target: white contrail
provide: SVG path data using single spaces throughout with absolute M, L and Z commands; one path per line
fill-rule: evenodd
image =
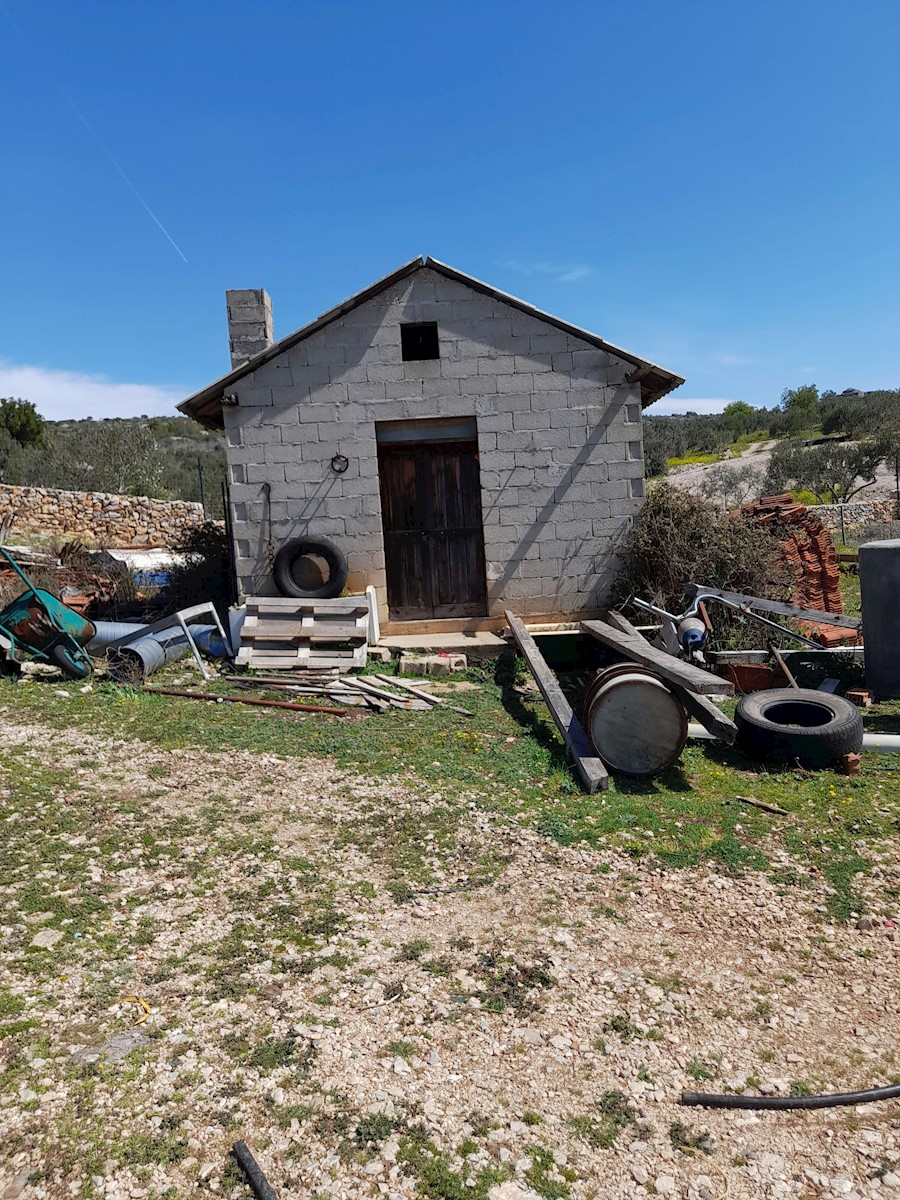
M 100 147 L 119 175 L 143 208 L 184 262 L 188 260 L 174 239 L 147 203 L 108 147 L 62 86 L 42 61 L 34 48 L 4 6 L 0 3 L 0 10 L 22 42 L 37 62 L 48 80 L 51 82 L 78 119 Z

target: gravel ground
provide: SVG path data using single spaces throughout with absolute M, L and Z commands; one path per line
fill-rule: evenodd
M 160 752 L 134 742 L 84 741 L 6 714 L 0 720 L 5 754 L 0 789 L 8 865 L 0 879 L 0 1177 L 2 1198 L 247 1196 L 226 1152 L 238 1137 L 248 1140 L 281 1196 L 523 1200 L 643 1198 L 900 1197 L 900 1107 L 897 1103 L 797 1114 L 716 1113 L 677 1106 L 680 1090 L 818 1091 L 871 1086 L 897 1078 L 900 1007 L 895 926 L 880 920 L 863 929 L 824 923 L 820 883 L 779 889 L 763 875 L 727 876 L 710 869 L 664 871 L 634 859 L 559 845 L 404 779 L 389 786 L 339 772 L 320 761 L 236 753 Z

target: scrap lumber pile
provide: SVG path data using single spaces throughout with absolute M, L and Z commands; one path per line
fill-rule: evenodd
M 58 595 L 68 607 L 84 616 L 97 614 L 118 598 L 132 598 L 133 584 L 126 566 L 106 554 L 89 552 L 78 543 L 69 543 L 62 547 L 58 559 L 55 555 L 19 547 L 14 548 L 16 560 L 38 585 Z M 22 590 L 20 579 L 10 567 L 0 564 L 0 596 L 8 599 Z
M 365 666 L 367 659 L 370 619 L 370 599 L 366 596 L 324 599 L 249 596 L 246 602 L 246 617 L 241 632 L 241 648 L 236 661 L 238 666 L 246 666 L 255 670 L 324 669 L 345 672 Z
M 377 674 L 362 676 L 340 675 L 337 669 L 331 671 L 323 669 L 282 675 L 275 677 L 239 675 L 226 675 L 225 680 L 246 689 L 264 689 L 306 696 L 321 696 L 350 707 L 366 707 L 380 712 L 394 707 L 410 711 L 425 711 L 441 706 L 466 717 L 474 716 L 471 711 L 397 677 Z
M 844 612 L 840 583 L 840 567 L 831 534 L 819 518 L 804 505 L 798 503 L 788 494 L 762 498 L 741 508 L 742 513 L 760 525 L 779 526 L 779 539 L 783 556 L 795 575 L 794 603 L 801 607 L 840 615 Z M 804 631 L 827 647 L 856 644 L 859 636 L 853 631 L 821 624 L 805 626 Z

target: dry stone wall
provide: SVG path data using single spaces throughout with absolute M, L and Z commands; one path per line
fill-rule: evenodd
M 900 506 L 894 497 L 886 500 L 850 502 L 843 504 L 830 504 L 810 506 L 809 511 L 815 514 L 832 533 L 839 535 L 874 524 L 894 522 L 900 520 Z
M 203 508 L 198 502 L 171 501 L 117 494 L 66 491 L 33 487 L 0 485 L 0 522 L 9 515 L 14 518 L 11 540 L 23 533 L 34 533 L 93 543 L 107 547 L 166 547 L 178 540 L 186 529 L 204 521 Z

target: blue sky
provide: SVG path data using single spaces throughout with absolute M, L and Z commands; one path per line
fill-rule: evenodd
M 688 377 L 669 407 L 708 409 L 731 399 L 774 404 L 784 388 L 814 381 L 821 387 L 900 387 L 900 195 L 900 107 L 895 86 L 900 7 L 895 0 L 680 1 L 415 3 L 344 0 L 153 0 L 0 0 L 0 162 L 0 393 L 30 397 L 50 417 L 160 412 L 228 369 L 223 290 L 263 286 L 272 294 L 278 337 L 418 254 L 431 254 Z

